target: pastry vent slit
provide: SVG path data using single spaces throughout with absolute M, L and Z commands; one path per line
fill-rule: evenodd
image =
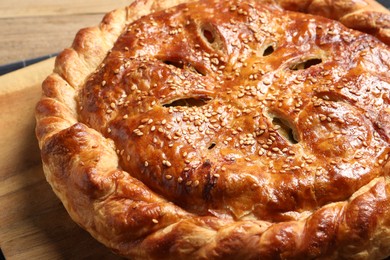
M 165 63 L 167 65 L 173 66 L 177 68 L 182 70 L 185 69 L 203 76 L 206 76 L 206 70 L 200 67 L 195 66 L 189 63 L 184 63 L 183 61 L 179 60 L 164 60 L 163 63 Z
M 215 148 L 216 144 L 217 143 L 213 142 L 209 145 L 208 149 L 211 150 L 214 148 Z
M 206 105 L 209 100 L 212 100 L 209 98 L 195 98 L 191 97 L 189 98 L 185 98 L 177 99 L 169 103 L 163 104 L 164 107 L 174 107 L 178 106 L 187 107 L 198 107 Z
M 193 66 L 187 68 L 190 68 L 188 69 L 194 72 L 203 76 L 206 76 L 207 75 L 206 70 L 199 67 Z
M 271 45 L 267 47 L 264 51 L 262 55 L 263 56 L 268 56 L 272 54 L 275 50 L 273 46 Z
M 162 62 L 166 63 L 164 64 L 171 65 L 177 68 L 182 69 L 184 68 L 184 63 L 181 61 L 176 61 L 166 60 Z
M 198 34 L 202 43 L 212 49 L 213 49 L 221 54 L 221 50 L 222 52 L 227 49 L 226 48 L 222 37 L 218 30 L 217 26 L 211 23 L 206 23 L 199 25 L 198 26 Z
M 292 144 L 296 144 L 300 142 L 299 141 L 296 133 L 294 130 L 287 121 L 281 118 L 275 117 L 274 117 L 272 122 L 273 124 L 274 125 L 279 126 L 278 133 L 282 136 L 288 141 Z
M 203 28 L 202 31 L 202 33 L 206 40 L 211 44 L 215 42 L 215 34 L 210 30 L 206 28 Z
M 318 58 L 312 58 L 299 63 L 295 64 L 290 67 L 291 70 L 300 70 L 307 69 L 311 67 L 322 63 L 322 59 Z

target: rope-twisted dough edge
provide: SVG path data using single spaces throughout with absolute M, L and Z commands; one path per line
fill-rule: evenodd
M 57 58 L 54 73 L 43 82 L 43 95 L 36 108 L 36 116 L 37 122 L 36 133 L 42 153 L 44 171 L 47 179 L 74 221 L 88 231 L 98 240 L 122 256 L 144 259 L 185 258 L 197 259 L 234 258 L 257 259 L 358 258 L 377 259 L 390 255 L 390 180 L 388 176 L 390 172 L 390 162 L 385 163 L 383 176 L 375 179 L 355 193 L 348 201 L 334 203 L 323 207 L 306 218 L 297 221 L 274 223 L 252 220 L 235 221 L 213 217 L 202 217 L 193 215 L 155 194 L 142 183 L 119 168 L 114 144 L 99 133 L 78 121 L 75 97 L 87 78 L 102 61 L 126 25 L 146 14 L 191 1 L 187 0 L 167 0 L 161 1 L 141 0 L 135 2 L 127 8 L 116 10 L 106 15 L 99 26 L 81 30 L 76 37 L 72 47 L 63 51 Z
M 390 11 L 378 3 L 374 0 L 363 0 L 359 1 L 343 0 L 276 0 L 282 8 L 289 10 L 303 12 L 322 16 L 339 21 L 346 26 L 353 29 L 362 31 L 373 35 L 388 45 L 390 45 Z

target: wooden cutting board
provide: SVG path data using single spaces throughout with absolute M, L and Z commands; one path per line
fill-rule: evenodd
M 50 59 L 18 71 L 13 72 L 0 77 L 0 120 L 1 124 L 0 131 L 0 247 L 7 260 L 22 259 L 120 259 L 94 240 L 89 234 L 80 228 L 69 218 L 67 213 L 52 191 L 43 174 L 39 150 L 34 131 L 35 126 L 34 107 L 41 94 L 41 83 L 47 75 L 49 75 L 54 65 L 54 59 Z

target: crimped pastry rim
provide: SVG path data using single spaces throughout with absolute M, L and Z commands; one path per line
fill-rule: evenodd
M 83 86 L 85 80 L 101 62 L 127 24 L 150 12 L 164 9 L 181 3 L 194 2 L 185 0 L 173 1 L 169 0 L 157 3 L 151 0 L 137 1 L 127 8 L 116 10 L 106 15 L 99 27 L 95 27 L 82 30 L 78 33 L 72 47 L 63 51 L 57 58 L 54 73 L 47 78 L 43 84 L 44 94 L 37 107 L 37 133 L 40 148 L 59 145 L 51 141 L 53 136 L 61 132 L 69 136 L 81 136 L 80 139 L 92 146 L 98 146 L 96 153 L 100 156 L 100 160 L 91 168 L 85 169 L 83 165 L 73 166 L 88 178 L 91 177 L 92 168 L 97 168 L 99 172 L 110 172 L 110 178 L 124 178 L 117 168 L 117 160 L 111 159 L 117 157 L 113 143 L 109 140 L 104 139 L 99 133 L 78 122 L 77 107 L 74 97 L 77 93 L 77 89 Z M 152 258 L 149 252 L 155 243 L 164 243 L 174 248 L 177 243 L 188 249 L 197 244 L 196 258 L 210 257 L 219 243 L 225 239 L 231 239 L 244 240 L 256 237 L 270 227 L 270 223 L 262 221 L 248 221 L 232 222 L 225 220 L 207 219 L 183 212 L 169 202 L 155 198 L 153 194 L 146 196 L 152 201 L 157 200 L 177 217 L 177 222 L 166 228 L 156 232 L 154 237 L 130 246 L 112 239 L 113 234 L 105 234 L 104 218 L 91 222 L 90 211 L 98 211 L 98 208 L 79 209 L 77 204 L 69 200 L 69 196 L 54 178 L 53 174 L 55 170 L 50 155 L 44 155 L 43 162 L 44 171 L 47 179 L 71 216 L 79 225 L 86 229 L 97 239 L 115 251 L 126 256 L 135 256 L 141 258 Z M 347 203 L 348 205 L 357 204 L 359 200 L 363 200 L 373 194 L 384 191 L 389 192 L 389 181 L 387 177 L 381 177 L 374 180 L 356 193 Z M 97 192 L 109 194 L 116 188 L 107 184 L 105 178 L 91 180 Z M 304 226 L 317 221 L 316 216 L 311 216 L 304 222 L 292 223 L 299 230 L 303 230 Z M 325 206 L 323 210 L 332 207 L 345 209 L 346 205 L 335 203 Z M 176 237 L 190 231 L 194 233 L 188 240 Z M 102 199 L 99 194 L 89 194 L 91 200 L 97 198 Z M 381 214 L 385 214 L 390 205 L 384 205 Z M 144 188 L 141 183 L 131 180 L 135 186 Z M 217 234 L 221 227 L 225 228 L 226 234 Z M 78 193 L 91 192 L 81 187 Z M 389 171 L 390 163 L 388 162 L 384 167 Z M 157 220 L 153 218 L 151 224 L 158 224 Z M 279 229 L 286 224 L 281 223 L 277 225 Z M 258 240 L 266 243 L 264 236 Z M 380 252 L 373 251 L 370 253 L 380 255 Z M 185 254 L 185 250 L 178 250 L 179 253 Z M 343 215 L 337 215 L 341 220 Z M 386 37 L 380 36 L 385 41 Z M 63 170 L 68 169 L 64 165 Z M 75 140 L 75 145 L 79 141 Z M 384 234 L 389 234 L 384 230 Z

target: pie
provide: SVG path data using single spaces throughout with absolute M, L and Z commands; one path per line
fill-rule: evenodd
M 307 1 L 203 0 L 196 2 L 185 0 L 138 0 L 127 7 L 107 13 L 99 26 L 80 30 L 70 48 L 66 49 L 57 57 L 54 72 L 43 82 L 43 94 L 36 108 L 36 134 L 39 141 L 46 178 L 74 221 L 117 254 L 134 259 L 378 259 L 390 257 L 390 13 L 374 1 L 321 0 Z

